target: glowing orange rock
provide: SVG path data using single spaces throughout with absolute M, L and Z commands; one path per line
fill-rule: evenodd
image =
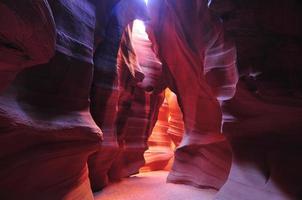
M 146 162 L 145 167 L 142 168 L 141 171 L 165 170 L 170 170 L 168 169 L 172 167 L 168 165 L 171 158 L 172 159 L 174 155 L 174 150 L 172 145 L 172 141 L 168 133 L 169 126 L 168 122 L 169 118 L 169 107 L 166 99 L 165 99 L 161 107 L 160 106 L 158 117 L 156 123 L 150 136 L 148 140 L 148 149 L 145 153 L 144 155 Z
M 148 149 L 144 155 L 146 162 L 145 166 L 140 171 L 165 170 L 170 170 L 174 159 L 174 155 L 175 147 L 177 147 L 182 139 L 184 131 L 184 126 L 181 112 L 177 102 L 176 95 L 168 89 L 165 92 L 165 98 L 163 103 L 159 110 L 157 121 L 150 136 L 148 140 Z
M 167 132 L 171 138 L 175 146 L 178 147 L 183 137 L 184 132 L 184 128 L 183 115 L 181 110 L 177 101 L 177 97 L 173 92 L 168 89 L 167 89 L 165 93 L 166 93 L 166 98 L 168 103 L 169 109 L 169 118 L 168 122 L 169 124 L 169 128 Z

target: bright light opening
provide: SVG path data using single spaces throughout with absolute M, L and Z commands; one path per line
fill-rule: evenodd
M 133 27 L 133 34 L 137 36 L 137 37 L 141 37 L 141 38 L 149 40 L 148 39 L 148 35 L 147 35 L 145 26 L 143 21 L 139 20 L 134 20 Z M 148 0 L 144 0 L 144 1 L 146 5 L 148 4 Z
M 147 35 L 145 26 L 143 21 L 139 20 L 134 20 L 133 29 L 133 33 L 140 37 L 145 38 L 143 39 L 148 39 L 148 35 Z

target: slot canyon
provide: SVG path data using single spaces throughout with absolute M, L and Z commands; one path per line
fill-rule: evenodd
M 208 200 L 302 200 L 302 1 L 298 0 L 75 0 L 0 0 L 0 200 Z

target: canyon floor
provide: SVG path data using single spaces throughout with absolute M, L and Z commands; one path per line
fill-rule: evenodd
M 95 200 L 212 200 L 216 192 L 215 190 L 204 189 L 200 189 L 185 185 L 180 184 L 176 184 L 166 183 L 167 171 L 152 171 L 154 172 L 142 173 L 138 174 L 126 179 L 125 179 L 118 183 L 114 183 L 110 185 L 100 192 L 95 193 Z

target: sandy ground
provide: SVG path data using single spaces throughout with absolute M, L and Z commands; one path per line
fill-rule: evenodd
M 166 183 L 166 179 L 168 172 L 164 171 L 156 171 L 154 172 L 142 173 L 133 176 L 118 183 L 111 184 L 102 191 L 95 194 L 95 200 L 212 200 L 216 192 L 215 190 L 202 189 L 198 189 L 190 186 L 175 184 Z

